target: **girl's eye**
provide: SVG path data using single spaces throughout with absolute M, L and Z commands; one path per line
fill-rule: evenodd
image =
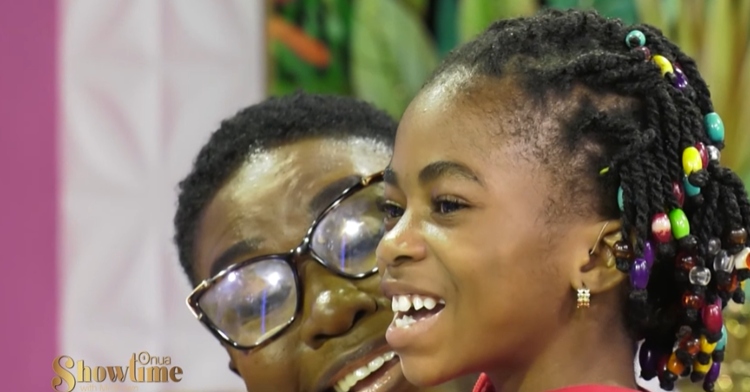
M 433 201 L 433 212 L 444 215 L 450 214 L 467 207 L 467 205 L 457 199 L 448 197 L 439 197 Z

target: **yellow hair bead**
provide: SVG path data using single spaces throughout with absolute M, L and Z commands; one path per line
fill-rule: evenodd
M 674 69 L 671 63 L 664 57 L 660 55 L 653 55 L 652 59 L 659 67 L 661 71 L 662 76 L 664 76 L 668 73 L 674 73 Z
M 704 335 L 700 336 L 700 341 L 701 351 L 707 354 L 709 354 L 713 353 L 718 342 L 710 343 L 709 343 Z
M 682 159 L 683 167 L 685 174 L 689 175 L 702 169 L 702 161 L 699 150 L 691 145 L 683 151 Z
M 704 365 L 697 361 L 694 361 L 693 366 L 694 371 L 700 373 L 706 374 L 709 370 L 710 369 L 712 364 L 712 360 L 709 359 L 708 363 Z
M 605 167 L 603 168 L 599 171 L 599 175 L 603 175 L 609 172 L 610 168 L 609 167 Z

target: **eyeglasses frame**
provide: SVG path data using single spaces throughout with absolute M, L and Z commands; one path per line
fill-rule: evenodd
M 378 270 L 376 265 L 372 270 L 352 275 L 336 269 L 332 268 L 313 251 L 311 243 L 313 234 L 323 220 L 345 200 L 365 188 L 383 181 L 383 170 L 374 174 L 363 177 L 358 182 L 347 188 L 327 206 L 312 223 L 306 233 L 301 243 L 296 247 L 287 252 L 257 256 L 248 259 L 231 265 L 221 271 L 212 277 L 204 280 L 197 286 L 193 290 L 186 299 L 186 304 L 195 317 L 218 339 L 239 350 L 249 350 L 258 348 L 274 340 L 290 327 L 298 317 L 303 305 L 302 285 L 299 277 L 297 265 L 301 258 L 308 256 L 329 271 L 341 277 L 352 279 L 362 279 L 374 275 Z M 293 272 L 295 287 L 297 291 L 297 300 L 295 312 L 287 323 L 271 335 L 255 345 L 243 345 L 233 340 L 223 332 L 214 324 L 200 307 L 200 298 L 204 295 L 228 274 L 255 263 L 274 259 L 285 261 Z

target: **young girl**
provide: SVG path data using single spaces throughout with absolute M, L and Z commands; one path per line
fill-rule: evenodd
M 377 251 L 383 288 L 396 313 L 386 337 L 399 356 L 405 377 L 419 385 L 432 385 L 473 371 L 486 372 L 476 390 L 519 391 L 620 391 L 637 389 L 633 366 L 639 341 L 644 341 L 638 354 L 644 380 L 658 378 L 662 388 L 670 391 L 679 377 L 687 377 L 712 392 L 720 370 L 727 337 L 721 312 L 730 300 L 744 302 L 743 282 L 748 276 L 747 232 L 750 228 L 750 205 L 741 179 L 719 162 L 725 134 L 720 115 L 714 112 L 708 90 L 693 61 L 652 26 L 626 26 L 592 12 L 547 11 L 534 17 L 499 21 L 473 41 L 451 53 L 405 112 L 397 133 L 394 154 L 386 173 L 386 234 Z

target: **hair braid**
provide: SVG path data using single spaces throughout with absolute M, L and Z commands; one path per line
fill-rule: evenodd
M 746 244 L 750 223 L 750 202 L 740 178 L 719 163 L 723 140 L 723 125 L 713 109 L 710 93 L 693 60 L 663 36 L 660 30 L 649 25 L 626 26 L 619 20 L 605 19 L 593 11 L 547 10 L 533 17 L 498 21 L 476 39 L 451 53 L 428 81 L 427 85 L 454 71 L 497 78 L 512 77 L 533 102 L 561 101 L 567 109 L 559 130 L 561 139 L 569 142 L 539 149 L 536 153 L 555 155 L 542 160 L 552 165 L 577 164 L 560 186 L 587 181 L 596 184 L 596 192 L 584 194 L 570 186 L 562 193 L 572 200 L 589 200 L 578 214 L 594 214 L 622 220 L 621 254 L 617 254 L 617 267 L 625 273 L 649 256 L 647 249 L 658 249 L 652 260 L 646 260 L 649 273 L 646 286 L 631 274 L 631 290 L 626 306 L 626 319 L 635 337 L 646 339 L 640 351 L 643 378 L 659 377 L 661 387 L 670 390 L 679 377 L 689 376 L 695 382 L 703 381 L 705 391 L 713 391 L 727 338 L 720 312 L 729 300 L 745 301 L 741 283 L 749 277 L 750 251 Z M 545 137 L 546 133 L 529 129 L 526 137 Z

